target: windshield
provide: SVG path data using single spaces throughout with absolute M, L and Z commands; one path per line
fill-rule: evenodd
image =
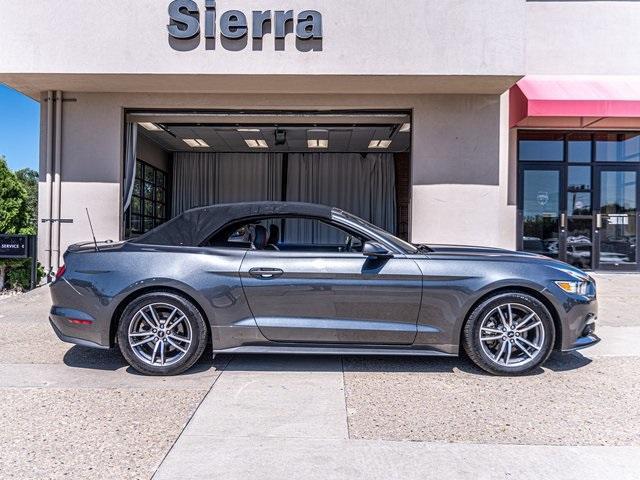
M 359 217 L 339 209 L 334 209 L 333 213 L 338 216 L 341 217 L 349 222 L 365 229 L 373 231 L 375 234 L 392 244 L 401 250 L 410 253 L 416 253 L 420 250 L 413 245 L 393 235 L 377 226 L 370 223 Z

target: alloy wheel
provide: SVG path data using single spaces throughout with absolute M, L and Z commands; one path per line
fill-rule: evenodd
M 140 308 L 133 317 L 128 330 L 128 338 L 129 344 L 136 357 L 149 366 L 162 367 L 173 365 L 185 357 L 193 340 L 193 330 L 189 319 L 179 308 L 169 304 L 161 303 L 153 303 Z
M 479 331 L 480 345 L 487 358 L 497 365 L 509 367 L 523 366 L 534 361 L 542 351 L 545 339 L 545 332 L 544 325 L 538 314 L 525 305 L 516 303 L 504 303 L 494 308 L 485 315 L 481 323 Z

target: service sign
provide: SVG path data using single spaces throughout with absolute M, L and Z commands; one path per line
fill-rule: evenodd
M 27 236 L 7 235 L 0 235 L 0 258 L 5 259 L 20 259 L 29 257 L 27 249 L 28 238 Z

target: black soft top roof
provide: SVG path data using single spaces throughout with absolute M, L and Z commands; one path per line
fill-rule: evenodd
M 152 230 L 129 242 L 137 244 L 183 246 L 199 246 L 213 234 L 229 223 L 257 217 L 283 216 L 296 215 L 330 219 L 333 208 L 328 206 L 316 204 L 293 202 L 248 202 L 244 203 L 222 204 L 198 208 L 186 211 L 176 217 Z

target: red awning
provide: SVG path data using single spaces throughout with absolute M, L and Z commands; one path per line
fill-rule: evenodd
M 590 76 L 526 76 L 510 89 L 510 127 L 586 128 L 640 128 L 640 77 Z

